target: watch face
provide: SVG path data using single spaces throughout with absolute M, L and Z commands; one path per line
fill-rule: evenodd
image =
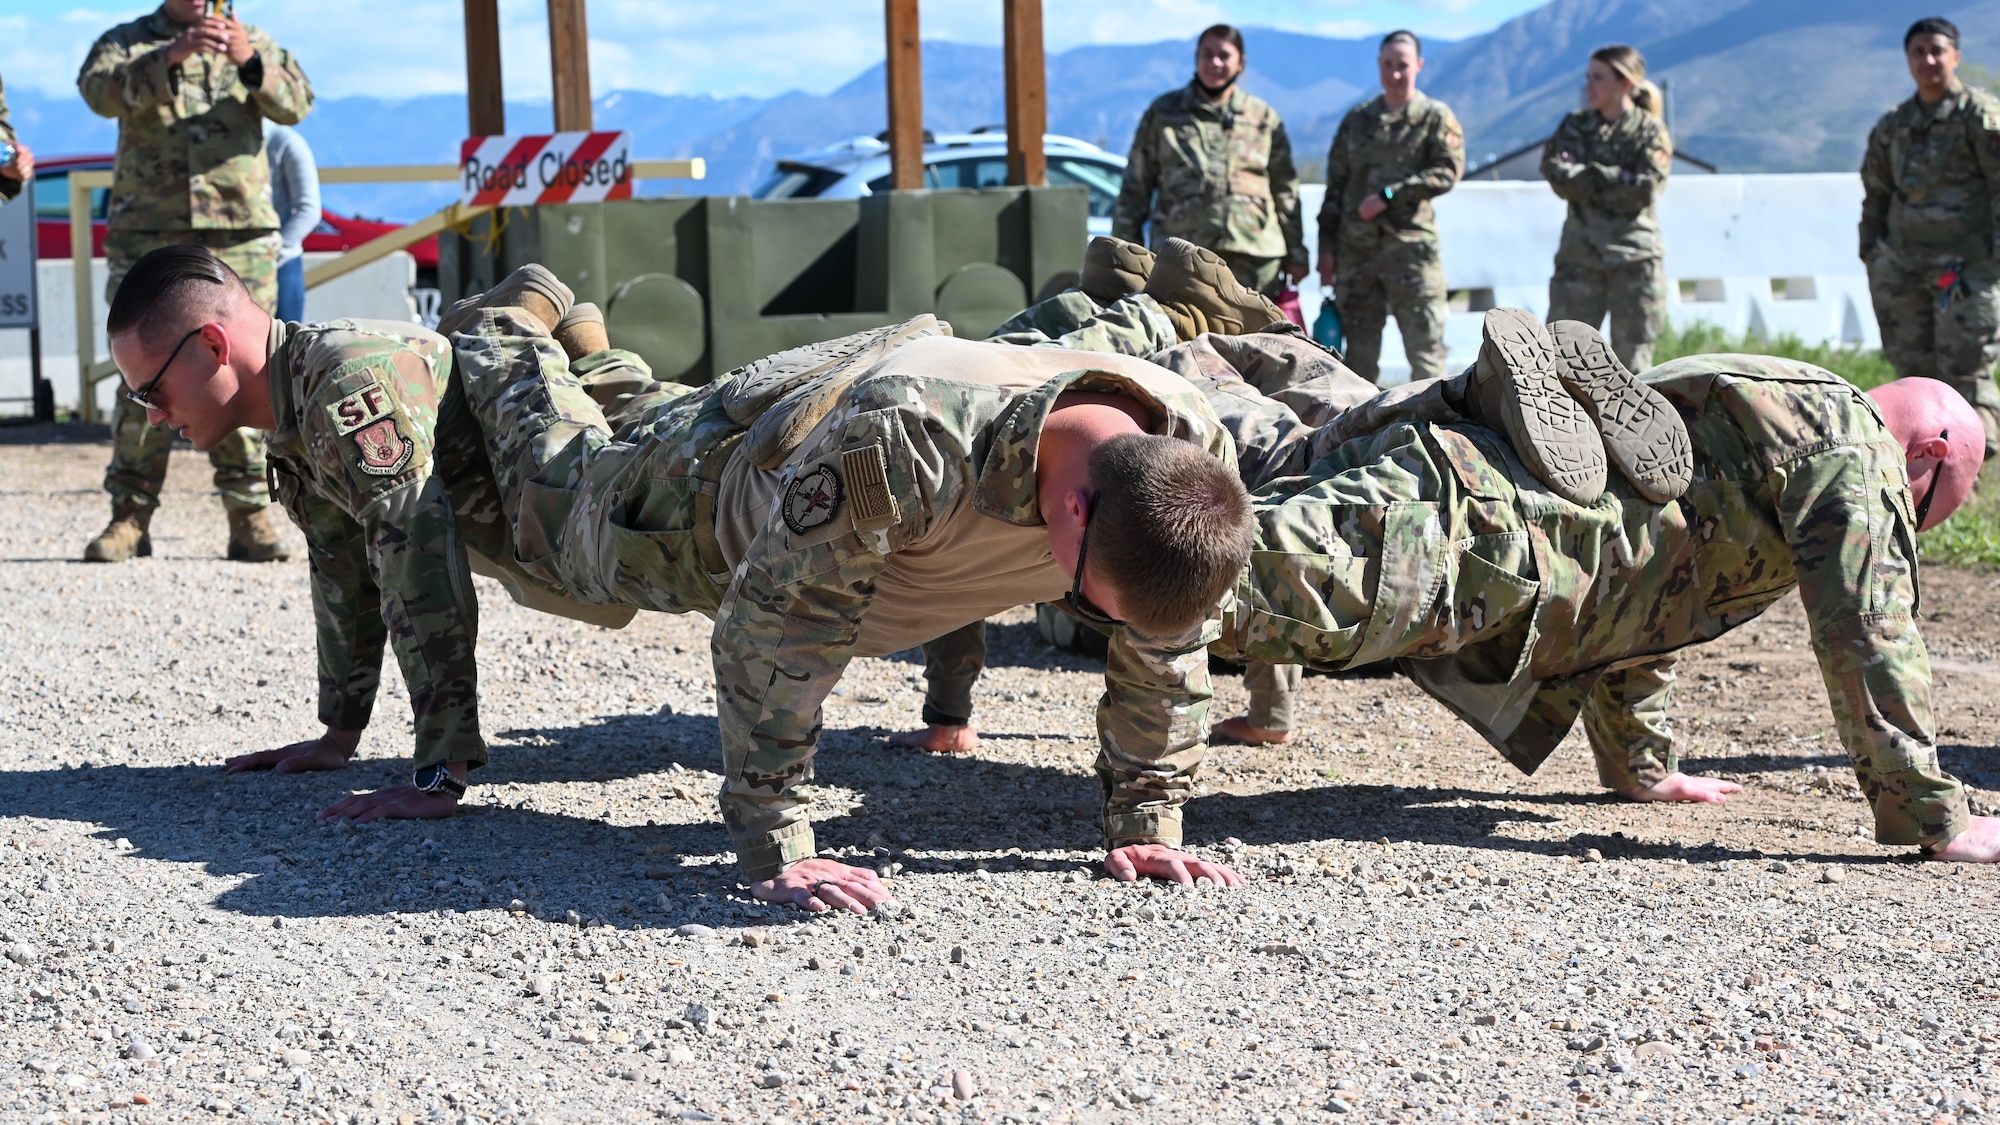
M 446 771 L 446 767 L 438 764 L 418 770 L 412 779 L 415 787 L 426 792 L 436 792 L 441 786 L 442 776 Z

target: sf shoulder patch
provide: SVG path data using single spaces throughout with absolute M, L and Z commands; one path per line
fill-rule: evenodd
M 401 418 L 385 388 L 378 383 L 372 383 L 349 394 L 327 407 L 337 434 L 344 437 L 351 436 L 360 454 L 359 468 L 365 473 L 381 476 L 393 476 L 410 465 L 416 446 L 401 430 Z
M 829 523 L 839 511 L 843 497 L 843 485 L 840 477 L 831 464 L 822 464 L 806 470 L 793 480 L 786 490 L 781 505 L 781 516 L 793 535 L 804 534 Z

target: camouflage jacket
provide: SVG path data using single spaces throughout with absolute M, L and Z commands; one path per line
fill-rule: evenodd
M 445 761 L 485 762 L 486 753 L 479 728 L 474 650 L 478 616 L 458 514 L 444 483 L 437 435 L 452 372 L 452 348 L 443 338 L 409 323 L 336 321 L 305 326 L 273 322 L 269 370 L 276 426 L 269 440 L 269 467 L 274 490 L 307 540 L 319 654 L 319 719 L 333 729 L 356 730 L 366 727 L 374 703 L 385 644 L 393 646 L 408 685 L 415 722 L 415 758 L 419 766 Z M 482 525 L 491 536 L 497 504 Z
M 1280 117 L 1268 104 L 1236 87 L 1219 103 L 1210 104 L 1192 85 L 1160 96 L 1147 108 L 1136 129 L 1113 218 L 1113 236 L 1138 243 L 1149 221 L 1154 245 L 1169 237 L 1181 237 L 1214 251 L 1306 264 L 1297 181 L 1290 142 Z
M 1341 445 L 1314 465 L 1311 477 L 1280 482 L 1258 494 L 1259 541 L 1223 635 L 1230 648 L 1250 658 L 1341 667 L 1389 657 L 1526 771 L 1538 768 L 1582 714 L 1623 704 L 1619 673 L 1636 668 L 1671 686 L 1671 653 L 1730 631 L 1796 588 L 1804 604 L 1839 733 L 1875 810 L 1877 840 L 1899 844 L 1940 841 L 1964 829 L 1969 812 L 1962 786 L 1937 766 L 1926 653 L 1914 622 L 1917 600 L 1914 520 L 1902 452 L 1868 398 L 1837 377 L 1808 365 L 1750 356 L 1701 356 L 1672 362 L 1650 371 L 1647 380 L 1676 406 L 1688 425 L 1697 463 L 1690 490 L 1673 505 L 1646 504 L 1620 479 L 1589 509 L 1575 508 L 1539 488 L 1497 434 L 1467 425 L 1401 424 Z M 1587 713 L 1599 730 L 1670 739 L 1665 723 Z
M 1594 110 L 1583 108 L 1567 115 L 1544 146 L 1540 170 L 1557 195 L 1569 204 L 1555 263 L 1598 267 L 1663 257 L 1664 249 L 1654 205 L 1665 186 L 1671 165 L 1671 144 L 1663 121 L 1652 113 L 1636 108 L 1615 121 L 1606 121 Z
M 1453 189 L 1464 171 L 1463 132 L 1452 111 L 1443 103 L 1417 92 L 1400 111 L 1392 111 L 1381 95 L 1353 107 L 1342 120 L 1329 149 L 1326 168 L 1327 195 L 1318 217 L 1319 251 L 1342 257 L 1352 253 L 1366 253 L 1383 238 L 1411 241 L 1435 241 L 1437 236 L 1432 199 Z M 1391 193 L 1388 209 L 1371 223 L 1362 221 L 1356 211 L 1364 200 L 1387 189 Z
M 1864 261 L 1885 247 L 1917 265 L 1948 264 L 1954 260 L 1978 261 L 2000 255 L 1993 241 L 2000 232 L 2000 96 L 1963 85 L 1932 106 L 1913 96 L 1878 121 L 1869 136 L 1861 171 L 1864 189 L 1859 248 Z
M 119 136 L 108 222 L 112 230 L 276 230 L 280 224 L 270 199 L 270 173 L 263 145 L 263 118 L 291 126 L 304 119 L 314 101 L 312 91 L 296 60 L 259 29 L 247 28 L 262 76 L 253 89 L 235 65 L 219 54 L 198 53 L 177 65 L 167 65 L 166 48 L 185 30 L 162 9 L 109 30 L 95 42 L 77 78 L 82 97 L 96 114 L 119 120 Z
M 0 139 L 10 143 L 17 143 L 17 135 L 10 121 L 4 94 L 4 84 L 0 84 Z M 0 200 L 12 200 L 20 194 L 24 185 L 22 181 L 0 175 Z
M 768 878 L 817 850 L 807 808 L 822 703 L 855 655 L 881 655 L 909 647 L 1019 601 L 1059 599 L 1070 580 L 1049 554 L 1036 492 L 1036 459 L 1043 422 L 1064 391 L 1089 390 L 1125 395 L 1150 407 L 1154 431 L 1201 444 L 1220 458 L 1234 453 L 1204 399 L 1181 379 L 1149 365 L 1093 355 L 1073 361 L 1088 368 L 1035 378 L 1030 387 L 955 375 L 987 348 L 1004 363 L 1065 369 L 1070 352 L 1023 357 L 1030 350 L 944 339 L 910 343 L 842 391 L 831 411 L 775 469 L 773 494 L 719 604 L 712 643 L 726 775 L 720 803 L 741 864 L 751 879 Z M 1122 629 L 1114 639 L 1097 715 L 1108 846 L 1181 840 L 1181 817 L 1204 746 L 1210 687 L 1204 648 L 1219 627 L 1213 619 L 1179 638 L 1144 638 Z M 683 408 L 713 412 L 698 393 Z M 733 508 L 726 477 L 718 512 Z M 896 622 L 920 615 L 925 625 L 897 628 Z

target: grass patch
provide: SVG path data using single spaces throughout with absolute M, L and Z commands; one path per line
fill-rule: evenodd
M 1894 380 L 1894 371 L 1878 350 L 1809 344 L 1790 334 L 1771 339 L 1733 337 L 1713 325 L 1697 323 L 1682 327 L 1670 326 L 1655 344 L 1655 364 L 1683 356 L 1716 353 L 1746 353 L 1798 360 L 1818 366 L 1839 375 L 1865 390 Z M 2000 458 L 1988 464 L 1976 494 L 1944 524 L 1919 536 L 1919 551 L 1925 563 L 1985 570 L 2000 570 Z

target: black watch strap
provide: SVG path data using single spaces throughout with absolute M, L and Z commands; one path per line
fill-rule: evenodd
M 420 768 L 413 773 L 413 785 L 421 791 L 436 795 L 449 795 L 456 798 L 462 798 L 467 791 L 467 785 L 453 777 L 447 764 L 439 764 Z

